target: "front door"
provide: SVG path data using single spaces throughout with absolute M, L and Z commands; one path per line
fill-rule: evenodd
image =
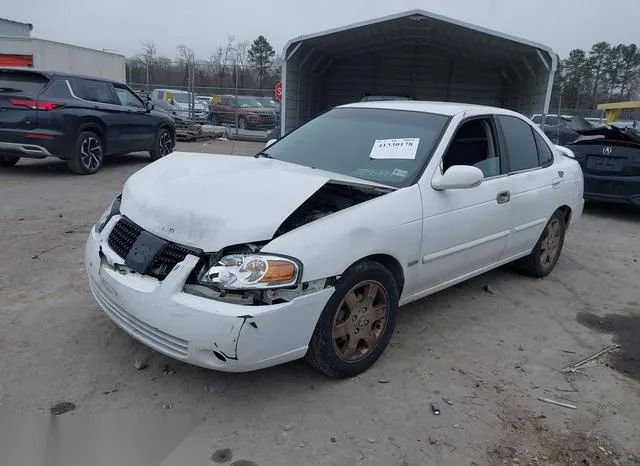
M 479 186 L 467 189 L 434 190 L 429 181 L 420 184 L 423 195 L 423 230 L 419 288 L 426 290 L 445 287 L 463 279 L 482 269 L 489 268 L 502 258 L 510 231 L 509 219 L 511 207 L 509 193 L 511 188 L 498 142 L 496 125 L 492 116 L 483 116 L 465 120 L 461 123 L 440 162 L 439 170 L 441 174 L 454 165 L 468 165 L 475 166 L 483 171 L 485 178 Z
M 121 135 L 122 139 L 122 146 L 126 152 L 141 151 L 148 151 L 153 147 L 156 136 L 156 119 L 147 111 L 146 106 L 142 100 L 124 85 L 115 83 L 113 85 L 120 109 L 122 117 L 126 124 Z

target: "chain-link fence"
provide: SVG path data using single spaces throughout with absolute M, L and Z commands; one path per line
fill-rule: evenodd
M 139 61 L 132 61 L 127 64 L 127 83 L 144 98 L 149 100 L 159 109 L 167 111 L 179 121 L 224 127 L 224 134 L 230 138 L 265 141 L 279 134 L 280 114 L 280 104 L 275 97 L 275 86 L 280 78 L 279 68 L 272 67 L 263 69 L 235 64 L 227 66 L 215 65 L 205 62 L 155 62 L 149 65 Z

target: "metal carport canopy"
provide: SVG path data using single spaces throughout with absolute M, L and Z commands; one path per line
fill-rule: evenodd
M 288 42 L 284 48 L 282 74 L 283 87 L 282 126 L 283 134 L 336 102 L 325 102 L 324 108 L 320 108 L 320 99 L 313 103 L 314 98 L 311 94 L 320 92 L 321 84 L 318 80 L 330 69 L 338 63 L 368 54 L 372 55 L 386 52 L 395 58 L 396 52 L 405 47 L 414 47 L 454 59 L 459 63 L 492 69 L 494 73 L 506 87 L 501 101 L 505 107 L 524 113 L 547 113 L 557 64 L 557 55 L 547 46 L 475 25 L 417 9 L 312 34 L 297 37 Z M 445 74 L 440 85 L 448 79 Z M 448 95 L 439 100 L 450 100 Z

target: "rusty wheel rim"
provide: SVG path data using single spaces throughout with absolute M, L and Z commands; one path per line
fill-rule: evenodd
M 559 250 L 561 237 L 561 225 L 559 219 L 553 219 L 546 228 L 545 233 L 546 233 L 541 243 L 540 254 L 541 265 L 546 268 L 551 266 L 557 255 Z
M 387 291 L 381 284 L 375 281 L 366 281 L 358 284 L 350 290 L 342 301 L 334 318 L 332 333 L 332 340 L 336 353 L 341 360 L 352 363 L 361 360 L 374 350 L 378 344 L 387 326 L 389 309 L 389 300 Z

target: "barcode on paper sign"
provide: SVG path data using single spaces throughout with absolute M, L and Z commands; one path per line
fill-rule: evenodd
M 400 138 L 398 139 L 391 139 L 375 140 L 370 153 L 370 159 L 415 159 L 420 139 L 418 138 Z

